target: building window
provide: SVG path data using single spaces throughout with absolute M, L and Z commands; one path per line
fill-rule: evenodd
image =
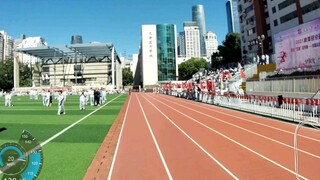
M 311 3 L 303 7 L 302 8 L 302 14 L 306 14 L 310 12 L 320 8 L 320 2 L 318 1 Z
M 296 0 L 286 0 L 284 1 L 280 3 L 279 2 L 278 9 L 281 10 L 291 5 L 292 4 L 294 4 Z
M 255 20 L 255 16 L 253 16 L 247 19 L 246 20 L 246 24 L 249 25 L 249 24 L 254 25 Z
M 248 6 L 245 10 L 244 13 L 248 13 L 252 11 L 253 9 L 253 5 Z
M 284 16 L 280 17 L 280 20 L 281 24 L 282 24 L 295 18 L 298 16 L 296 11 L 294 11 Z
M 42 68 L 42 72 L 49 72 L 49 66 L 43 66 Z
M 275 27 L 278 26 L 278 22 L 276 18 L 273 22 Z
M 270 24 L 267 24 L 266 27 L 267 31 L 268 30 L 272 29 L 270 28 Z
M 256 32 L 255 28 L 251 28 L 253 29 L 249 29 L 247 32 L 247 35 L 250 36 L 250 35 L 255 33 Z
M 276 6 L 272 7 L 272 13 L 276 13 L 276 7 L 274 7 Z
M 242 5 L 240 5 L 242 4 L 238 5 L 238 12 L 241 13 L 242 13 Z

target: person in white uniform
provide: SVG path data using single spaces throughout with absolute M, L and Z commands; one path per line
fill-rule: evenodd
M 87 89 L 86 91 L 85 89 L 84 94 L 86 98 L 85 97 L 86 101 L 86 105 L 88 105 L 89 101 L 89 93 Z
M 41 93 L 42 101 L 43 106 L 46 106 L 46 91 L 43 89 Z
M 102 90 L 103 102 L 101 103 L 105 104 L 107 100 L 107 94 L 105 89 Z
M 56 114 L 61 115 L 62 114 L 66 114 L 64 105 L 65 99 L 65 97 L 63 93 L 61 92 L 59 92 L 58 101 L 58 113 Z
M 10 92 L 7 92 L 5 95 L 5 106 L 9 106 L 7 107 L 13 106 L 12 103 L 12 96 Z
M 94 104 L 94 91 L 91 87 L 89 91 L 90 105 L 93 106 Z
M 45 106 L 48 107 L 49 107 L 50 103 L 50 92 L 48 89 L 46 93 L 45 91 Z
M 80 95 L 80 99 L 79 97 L 80 103 L 80 110 L 85 110 L 86 102 L 86 96 L 84 92 L 83 91 Z

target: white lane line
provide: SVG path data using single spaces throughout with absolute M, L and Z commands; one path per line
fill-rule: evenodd
M 141 109 L 146 122 L 149 130 L 151 134 L 153 140 L 155 144 L 161 159 L 167 174 L 170 180 L 172 180 L 173 179 L 169 169 L 165 160 L 162 153 L 160 148 L 158 144 L 154 134 L 147 118 L 144 110 L 139 99 L 136 94 L 136 96 L 138 100 L 139 105 Z
M 296 175 L 297 174 L 293 171 L 278 163 L 270 159 L 255 151 L 242 144 L 227 136 L 212 128 L 206 125 L 191 117 L 174 108 L 171 106 L 169 106 L 162 102 L 150 96 L 153 99 L 161 103 L 177 112 L 178 112 L 186 117 L 199 124 L 214 132 L 234 143 L 255 154 L 268 161 L 285 170 L 293 174 L 294 175 Z M 307 180 L 307 178 L 301 175 L 298 176 L 301 178 Z
M 165 114 L 151 102 L 147 99 L 148 98 L 142 97 L 145 99 L 161 113 L 165 118 L 169 121 L 179 130 L 190 140 L 198 147 L 207 155 L 216 163 L 225 171 L 231 176 L 235 179 L 239 180 L 237 179 L 240 179 L 236 176 L 230 171 L 221 163 L 209 153 L 199 144 L 191 137 L 182 129 L 176 124 Z
M 173 102 L 172 103 L 185 108 L 195 112 L 201 114 L 210 118 L 221 122 L 242 130 L 253 134 L 255 135 L 266 139 L 284 146 L 292 149 L 293 150 L 296 148 L 287 144 L 271 138 L 255 132 L 242 127 L 223 120 L 210 115 L 204 113 L 188 107 L 180 104 L 178 103 Z M 313 157 L 316 158 L 320 159 L 320 156 L 318 155 L 313 154 L 307 151 L 301 150 L 303 149 L 298 149 L 298 151 L 304 153 Z M 160 98 L 166 101 L 170 102 L 172 101 L 167 100 L 163 98 Z
M 122 95 L 120 95 L 116 97 L 105 104 L 101 106 L 95 110 L 85 116 L 74 123 L 70 125 L 61 131 L 51 137 L 45 141 L 40 144 L 41 148 L 42 147 L 48 143 L 62 134 L 71 128 L 84 120 L 102 108 L 116 99 Z
M 132 95 L 128 96 L 130 97 L 126 108 L 126 112 L 125 113 L 123 122 L 120 132 L 118 139 L 117 145 L 116 147 L 114 156 L 112 162 L 109 172 L 108 176 L 108 180 L 110 180 L 111 179 L 114 167 L 116 158 L 118 153 L 119 146 L 121 141 L 123 130 L 126 122 L 128 110 L 130 105 Z
M 186 104 L 192 105 L 204 109 L 217 113 L 232 117 L 238 119 L 239 119 L 256 124 L 273 129 L 286 133 L 293 135 L 294 135 L 294 132 L 292 132 L 285 130 L 272 126 L 261 123 L 244 118 L 237 116 L 231 115 L 233 114 L 224 113 L 224 112 L 212 109 L 212 106 L 214 105 L 210 105 L 203 103 L 201 104 L 203 105 L 197 105 L 197 103 L 191 103 L 186 101 L 188 100 L 181 100 L 183 99 L 177 101 L 183 102 Z M 300 134 L 297 136 L 302 137 L 313 141 L 320 142 L 320 139 L 317 139 L 303 135 Z M 294 126 L 296 125 L 294 125 L 280 121 L 275 121 L 286 125 Z M 217 106 L 214 106 L 214 107 L 222 109 L 227 109 L 222 107 Z M 252 114 L 249 115 L 260 117 L 261 119 L 261 116 Z M 159 97 L 166 100 L 166 99 L 159 96 L 157 97 Z M 266 120 L 268 119 L 266 118 L 265 118 Z M 314 129 L 309 129 L 312 130 Z M 316 131 L 318 130 L 313 130 Z M 172 102 L 171 100 L 170 102 Z M 272 118 L 271 119 L 272 121 Z

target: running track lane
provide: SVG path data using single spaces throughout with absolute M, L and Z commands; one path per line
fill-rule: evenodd
M 164 168 L 156 168 L 153 164 L 161 163 L 159 153 L 154 157 L 145 157 L 151 154 L 155 154 L 155 144 L 150 142 L 151 148 L 145 145 L 150 144 L 143 139 L 147 138 L 151 138 L 151 133 L 146 127 L 147 125 L 146 120 L 149 123 L 156 140 L 165 159 L 170 172 L 171 177 L 174 179 L 204 179 L 208 178 L 212 179 L 218 176 L 224 179 L 232 179 L 230 175 L 218 165 L 200 149 L 175 127 L 159 112 L 154 108 L 139 94 L 133 93 L 131 96 L 131 101 L 127 117 L 123 129 L 116 158 L 114 163 L 114 167 L 112 172 L 111 179 L 170 179 L 170 176 L 164 176 L 163 172 Z M 138 131 L 142 135 L 134 142 L 132 142 L 132 138 Z M 128 148 L 128 143 L 141 148 L 134 152 L 131 148 Z M 150 171 L 147 169 L 153 169 L 153 174 L 149 173 L 149 177 L 145 175 Z M 143 117 L 141 111 L 145 111 L 146 118 Z M 132 133 L 124 133 L 127 131 L 132 131 Z M 134 106 L 131 113 L 130 108 Z M 136 162 L 133 164 L 129 163 L 132 161 Z M 139 102 L 141 103 L 141 107 L 139 106 Z
M 148 95 L 148 99 L 154 99 L 161 102 L 166 106 L 173 110 L 182 112 L 198 120 L 213 129 L 214 129 L 239 143 L 244 147 L 280 168 L 290 172 L 293 174 L 294 168 L 293 147 L 291 146 L 293 142 L 293 133 L 296 126 L 291 124 L 273 120 L 249 114 L 213 106 L 203 104 L 161 95 Z M 299 140 L 299 171 L 302 176 L 300 178 L 306 177 L 310 179 L 319 179 L 320 177 L 319 171 L 320 155 L 319 144 L 320 136 L 320 131 L 308 128 L 303 128 Z M 255 121 L 250 121 L 249 125 L 247 119 L 250 119 L 260 121 L 258 125 Z M 264 167 L 265 173 L 275 174 Z M 265 137 L 261 132 L 270 132 Z M 275 178 L 279 178 L 280 174 L 277 174 Z M 263 126 L 264 123 L 269 124 L 268 126 Z M 243 169 L 241 173 L 246 172 Z M 253 170 L 249 168 L 251 173 Z M 281 138 L 276 139 L 276 136 Z M 263 177 L 267 177 L 264 174 Z
M 206 151 L 193 139 L 184 130 L 179 128 L 174 121 L 170 118 L 168 118 L 168 114 L 164 114 L 151 104 L 147 100 L 144 96 L 138 95 L 140 101 L 144 104 L 144 108 L 148 117 L 150 117 L 150 125 L 154 128 L 154 132 L 163 151 L 164 157 L 166 157 L 167 163 L 170 170 L 174 179 L 213 179 L 218 176 L 224 179 L 230 179 L 233 175 L 235 179 L 236 178 L 229 170 L 222 166 L 220 166 L 218 161 L 212 157 L 208 156 Z
M 293 135 L 288 132 L 294 132 L 294 125 L 265 119 L 256 116 L 230 110 L 161 95 L 132 93 L 127 117 L 124 123 L 123 132 L 120 138 L 119 146 L 114 163 L 111 179 L 170 179 L 169 173 L 173 179 L 232 179 L 236 178 L 243 179 L 294 179 L 293 158 L 293 151 L 290 147 L 293 141 Z M 301 174 L 300 178 L 319 179 L 318 167 L 320 161 L 316 157 L 320 155 L 319 151 L 315 150 L 309 154 L 315 154 L 315 157 L 300 151 L 299 158 Z M 320 139 L 319 133 L 313 133 L 310 140 L 308 130 L 302 129 L 304 136 L 299 139 L 307 142 L 302 144 L 306 151 L 313 149 L 319 149 L 319 142 L 315 141 Z M 273 141 L 274 137 L 267 139 L 265 134 L 274 135 L 285 137 Z M 160 150 L 157 149 L 150 132 L 152 132 Z M 163 162 L 160 157 L 160 153 L 165 161 Z M 165 165 L 167 166 L 169 172 L 166 172 Z M 285 129 L 281 126 L 290 126 Z M 235 113 L 237 118 L 231 116 Z M 151 128 L 148 129 L 147 121 Z M 253 123 L 257 119 L 259 123 Z M 146 117 L 142 114 L 144 110 Z
M 274 177 L 269 175 L 270 174 L 278 174 L 277 178 L 285 179 L 286 177 L 290 176 L 290 173 L 286 172 L 270 163 L 266 163 L 264 159 L 253 153 L 241 146 L 241 142 L 238 141 L 233 138 L 227 139 L 231 136 L 226 136 L 224 132 L 232 132 L 232 129 L 226 127 L 220 128 L 221 124 L 211 124 L 205 126 L 206 122 L 200 122 L 207 119 L 202 119 L 191 112 L 183 112 L 183 114 L 190 113 L 185 117 L 178 115 L 184 118 L 175 118 L 176 123 L 181 127 L 187 131 L 191 136 L 195 138 L 198 143 L 203 145 L 208 152 L 215 157 L 241 179 L 245 178 L 254 179 L 260 179 L 265 178 L 270 179 L 274 179 Z M 159 104 L 158 107 L 164 112 L 169 114 L 170 111 L 178 111 L 172 107 L 168 107 Z M 258 167 L 252 168 L 248 168 L 251 164 L 255 164 Z M 266 171 L 268 171 L 268 176 L 266 175 Z
M 242 130 L 269 140 L 288 147 L 292 148 L 293 144 L 293 140 L 288 142 L 288 139 L 292 140 L 296 126 L 289 123 L 279 121 L 275 121 L 261 116 L 253 115 L 241 112 L 210 105 L 188 101 L 182 99 L 178 99 L 178 102 L 171 99 L 167 100 L 167 98 L 157 96 L 161 99 L 165 100 L 169 102 L 174 106 L 183 107 L 188 110 L 196 113 L 201 114 L 212 120 L 219 121 Z M 310 155 L 319 159 L 320 148 L 314 148 L 314 146 L 309 146 L 307 144 L 320 143 L 319 135 L 320 131 L 308 128 L 302 128 L 299 132 L 299 143 L 303 146 L 300 146 L 300 151 Z M 258 128 L 259 132 L 255 132 Z M 272 130 L 272 133 L 269 131 Z
M 114 162 L 112 164 L 109 174 L 109 179 L 153 179 L 153 177 L 157 177 L 160 179 L 168 179 L 163 162 L 162 162 L 150 132 L 142 111 L 139 104 L 137 97 L 133 93 L 128 97 L 130 98 L 125 117 L 120 134 L 118 142 L 118 146 L 116 149 Z

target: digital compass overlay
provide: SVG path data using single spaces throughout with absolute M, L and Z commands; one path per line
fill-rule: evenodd
M 41 170 L 43 162 L 43 156 L 42 149 L 40 144 L 32 134 L 26 130 L 23 130 L 18 143 L 6 143 L 0 146 L 0 176 L 2 175 L 2 180 L 28 180 L 37 178 Z

